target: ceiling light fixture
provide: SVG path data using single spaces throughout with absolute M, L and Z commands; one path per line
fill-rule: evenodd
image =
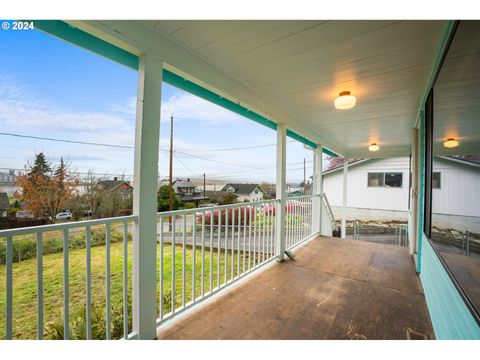
M 345 109 L 349 109 L 354 107 L 356 103 L 356 99 L 355 96 L 350 95 L 350 91 L 343 91 L 339 93 L 339 97 L 336 98 L 334 102 L 336 110 L 337 109 L 341 109 L 341 110 Z
M 443 143 L 444 147 L 449 148 L 453 148 L 458 146 L 458 141 L 453 138 L 449 138 Z
M 369 151 L 378 151 L 379 149 L 379 145 L 378 147 L 377 143 L 372 143 L 369 147 Z

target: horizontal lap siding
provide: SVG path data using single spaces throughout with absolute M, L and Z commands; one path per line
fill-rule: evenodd
M 422 270 L 420 276 L 424 290 L 430 316 L 435 333 L 437 339 L 480 339 L 480 328 L 467 307 L 431 246 L 428 240 L 424 237 L 422 242 L 423 246 L 422 251 Z

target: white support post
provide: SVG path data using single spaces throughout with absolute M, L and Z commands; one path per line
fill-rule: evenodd
M 346 228 L 347 206 L 347 194 L 348 172 L 348 159 L 346 158 L 344 159 L 343 168 L 343 188 L 342 205 L 342 209 L 341 230 L 341 238 L 345 238 L 346 236 Z
M 323 191 L 322 163 L 323 157 L 323 148 L 321 144 L 317 144 L 317 148 L 315 150 L 313 154 L 313 164 L 314 168 L 313 172 L 313 195 L 317 195 L 312 199 L 313 205 L 312 211 L 313 225 L 313 233 L 321 234 L 322 212 L 322 202 L 320 197 Z
M 286 248 L 285 217 L 286 193 L 286 128 L 285 124 L 277 124 L 277 143 L 276 148 L 277 152 L 276 159 L 276 193 L 277 199 L 281 199 L 276 211 L 276 238 L 277 242 L 276 246 L 277 252 L 277 261 L 284 261 L 284 252 Z
M 132 304 L 133 330 L 137 335 L 137 339 L 156 339 L 156 249 L 157 227 L 156 214 L 157 210 L 156 197 L 158 178 L 158 164 L 161 94 L 163 62 L 147 53 L 139 57 L 138 84 L 136 115 L 134 170 L 133 213 L 138 216 L 138 221 L 134 226 L 132 260 L 133 273 L 132 278 Z

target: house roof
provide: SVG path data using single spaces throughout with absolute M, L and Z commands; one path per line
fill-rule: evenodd
M 237 183 L 228 183 L 220 190 L 222 191 L 226 191 L 227 187 L 231 187 L 234 188 L 234 192 L 235 194 L 246 195 L 250 195 L 257 187 L 264 193 L 266 192 L 257 184 L 252 183 L 247 184 Z
M 475 159 L 477 158 L 470 159 L 460 158 L 453 156 L 434 156 L 437 158 L 446 160 L 450 161 L 469 166 L 480 167 L 480 159 Z M 359 159 L 349 163 L 348 167 L 351 168 L 350 167 L 354 166 L 373 160 L 378 160 L 378 158 L 368 158 L 364 159 Z M 323 172 L 323 176 L 340 170 L 343 169 L 343 164 L 342 164 L 335 166 L 335 167 Z
M 174 188 L 180 187 L 181 188 L 195 188 L 195 185 L 192 184 L 190 180 L 190 179 L 185 180 L 181 179 L 176 179 L 172 184 Z
M 98 182 L 102 187 L 104 189 L 108 191 L 110 191 L 114 189 L 123 184 L 125 184 L 129 186 L 131 188 L 133 188 L 128 182 L 120 180 L 102 180 Z
M 366 158 L 368 159 L 357 159 L 348 163 L 348 166 L 349 168 L 365 162 L 367 161 L 374 160 L 370 158 Z M 323 172 L 323 176 L 324 175 L 343 169 L 343 162 L 342 164 L 338 164 L 338 165 Z
M 2 192 L 1 194 L 0 192 L 0 209 L 3 210 L 9 209 L 10 206 L 8 197 L 7 193 Z

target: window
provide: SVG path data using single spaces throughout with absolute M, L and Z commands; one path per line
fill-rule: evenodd
M 368 173 L 368 187 L 383 187 L 384 185 L 384 173 Z
M 402 187 L 402 183 L 403 175 L 401 172 L 389 172 L 385 173 L 381 172 L 368 173 L 368 187 Z
M 385 173 L 385 178 L 384 183 L 385 181 L 385 187 L 402 187 L 402 173 Z
M 258 189 L 256 189 L 255 192 L 255 194 L 258 194 Z
M 432 177 L 432 189 L 440 189 L 441 187 L 441 173 L 439 172 L 433 172 Z
M 444 268 L 476 321 L 480 325 L 480 294 L 479 290 L 480 278 L 480 221 L 480 194 L 477 190 L 480 186 L 480 179 L 476 171 L 474 176 L 471 170 L 477 167 L 477 163 L 480 159 L 480 153 L 470 151 L 477 148 L 480 141 L 478 129 L 478 105 L 480 101 L 480 73 L 478 69 L 478 60 L 480 56 L 480 24 L 477 20 L 456 22 L 447 52 L 432 91 L 427 100 L 425 116 L 425 179 L 424 196 L 425 226 L 424 231 Z M 462 139 L 454 148 L 446 148 L 443 142 L 450 137 Z M 455 170 L 444 169 L 447 164 L 455 164 Z M 448 175 L 448 180 L 442 184 L 441 174 Z

